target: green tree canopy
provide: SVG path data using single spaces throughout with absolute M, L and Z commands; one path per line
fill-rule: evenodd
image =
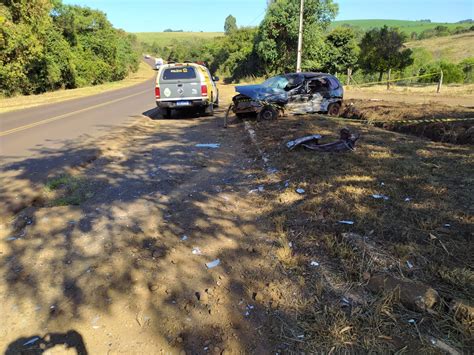
M 256 51 L 264 65 L 267 72 L 294 71 L 296 64 L 299 22 L 300 0 L 281 0 L 270 3 L 266 15 L 259 28 Z M 306 70 L 321 68 L 327 60 L 327 53 L 325 49 L 324 34 L 329 25 L 331 20 L 335 18 L 338 8 L 331 0 L 306 0 L 304 12 L 303 57 L 302 67 Z
M 345 71 L 349 68 L 353 69 L 358 61 L 359 47 L 356 40 L 356 35 L 352 28 L 346 27 L 338 27 L 329 33 L 326 38 L 326 47 L 328 51 L 328 61 L 325 67 L 326 70 L 332 73 Z
M 406 36 L 400 32 L 398 28 L 391 28 L 384 26 L 385 27 L 373 29 L 367 32 L 361 41 L 360 48 L 361 51 L 359 61 L 361 68 L 368 73 L 380 73 L 379 80 L 381 80 L 384 72 L 390 69 L 397 70 L 401 70 L 413 63 L 412 54 L 412 49 L 404 49 L 403 43 L 405 42 Z
M 229 15 L 225 20 L 224 28 L 225 34 L 229 34 L 236 30 L 237 30 L 237 22 L 235 17 L 231 15 Z
M 12 95 L 16 93 L 33 94 L 61 88 L 71 88 L 122 79 L 131 71 L 138 67 L 138 45 L 135 37 L 113 27 L 102 12 L 79 6 L 63 5 L 60 0 L 4 0 L 0 6 L 0 92 L 4 95 Z

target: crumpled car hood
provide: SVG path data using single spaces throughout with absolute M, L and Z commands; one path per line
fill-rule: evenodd
M 260 101 L 279 102 L 288 102 L 288 96 L 286 91 L 282 89 L 270 88 L 265 86 L 259 85 L 244 85 L 242 86 L 236 86 L 235 90 L 242 95 L 244 95 L 254 100 Z

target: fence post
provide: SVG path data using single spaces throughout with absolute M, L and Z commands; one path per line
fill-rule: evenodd
M 348 86 L 350 85 L 352 72 L 352 68 L 348 68 L 347 71 L 347 80 L 346 85 Z
M 391 69 L 390 67 L 388 71 L 387 86 L 387 90 L 391 89 L 390 88 L 391 73 Z
M 443 81 L 443 70 L 441 70 L 440 75 L 440 77 L 437 88 L 437 93 L 440 93 Z

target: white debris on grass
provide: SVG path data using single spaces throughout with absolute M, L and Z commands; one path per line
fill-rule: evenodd
M 202 252 L 199 247 L 194 247 L 192 250 L 192 254 L 197 255 L 202 255 Z
M 288 245 L 290 248 L 293 248 L 293 243 L 291 242 L 289 242 Z
M 196 144 L 195 146 L 199 148 L 207 148 L 216 149 L 220 147 L 220 144 L 218 143 L 206 143 L 204 144 Z
M 353 225 L 355 223 L 354 221 L 346 220 L 341 220 L 337 223 L 349 225 Z
M 444 223 L 444 227 L 448 227 L 447 228 L 451 227 L 451 224 L 446 223 L 445 225 Z
M 207 263 L 206 262 L 206 267 L 209 269 L 211 269 L 218 266 L 220 263 L 220 259 L 217 259 L 211 262 Z
M 320 266 L 319 262 L 313 261 L 311 261 L 310 264 L 310 266 L 316 267 Z
M 385 195 L 381 194 L 372 194 L 371 196 L 375 199 L 380 199 L 389 200 L 389 197 Z
M 306 191 L 302 188 L 297 188 L 296 191 L 298 194 L 304 194 L 305 192 Z
M 257 189 L 253 189 L 249 191 L 249 194 L 260 192 L 263 192 L 265 189 L 263 185 L 259 186 Z
M 182 241 L 186 241 L 188 238 L 188 236 L 187 235 L 183 235 L 181 239 Z
M 411 198 L 409 197 L 407 197 L 403 200 L 406 202 L 410 202 L 411 200 Z
M 414 267 L 412 263 L 408 260 L 407 259 L 406 263 L 409 269 L 412 269 Z

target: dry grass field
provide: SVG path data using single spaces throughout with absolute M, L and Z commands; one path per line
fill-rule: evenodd
M 406 43 L 407 48 L 424 48 L 430 52 L 431 52 L 435 60 L 445 60 L 457 63 L 469 57 L 474 57 L 474 31 L 462 34 L 443 37 L 437 37 L 418 41 L 414 41 Z

